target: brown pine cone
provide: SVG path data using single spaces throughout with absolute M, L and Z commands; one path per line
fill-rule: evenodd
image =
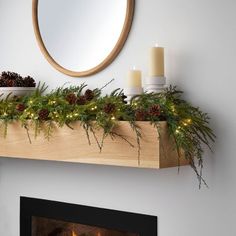
M 7 80 L 7 87 L 16 87 L 15 82 L 16 81 L 12 79 L 8 79 L 10 80 Z
M 2 88 L 3 87 L 15 87 L 19 86 L 17 84 L 19 80 L 23 80 L 21 76 L 19 74 L 12 72 L 8 72 L 10 71 L 6 72 L 5 71 L 1 73 L 0 77 L 1 83 L 0 82 Z
M 16 109 L 17 111 L 22 112 L 26 109 L 25 105 L 20 103 L 21 104 L 17 104 L 16 107 Z
M 116 108 L 115 104 L 109 103 L 105 104 L 105 105 L 103 109 L 105 113 L 110 114 L 114 112 L 115 112 Z
M 66 102 L 67 100 L 69 104 L 72 105 L 76 104 L 77 102 L 77 96 L 73 93 L 71 93 L 67 95 L 66 98 Z
M 85 105 L 86 104 L 86 100 L 85 96 L 79 96 L 77 99 L 77 104 L 80 105 Z
M 6 80 L 1 78 L 0 81 L 0 87 L 7 87 L 7 81 Z
M 149 110 L 149 115 L 153 117 L 159 117 L 161 113 L 160 110 L 160 105 L 154 105 L 150 107 Z
M 3 73 L 2 71 L 1 78 L 3 79 L 14 80 L 18 78 L 22 78 L 21 79 L 23 78 L 18 74 L 14 72 L 7 71 L 7 73 L 5 70 Z
M 138 121 L 145 121 L 147 116 L 147 112 L 146 111 L 142 109 L 139 109 L 135 111 L 135 119 Z
M 36 85 L 35 81 L 32 77 L 28 76 L 26 77 L 22 80 L 23 87 L 35 87 Z
M 1 73 L 0 78 L 0 87 L 35 87 L 36 85 L 35 81 L 32 77 L 28 76 L 24 78 L 18 74 L 14 72 L 5 72 L 5 71 Z
M 24 80 L 20 79 L 21 78 L 16 78 L 15 82 L 15 86 L 18 87 L 25 87 L 24 84 Z M 28 86 L 27 85 L 27 87 L 28 87 Z
M 84 94 L 85 97 L 87 101 L 91 101 L 94 97 L 94 92 L 92 90 L 88 89 L 87 89 Z
M 47 120 L 49 115 L 49 110 L 47 109 L 41 109 L 38 114 L 40 120 Z

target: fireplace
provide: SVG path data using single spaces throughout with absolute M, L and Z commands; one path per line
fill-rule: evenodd
M 126 212 L 106 209 L 94 207 L 79 205 L 65 203 L 45 200 L 24 197 L 20 197 L 20 236 L 157 236 L 157 217 L 153 216 Z

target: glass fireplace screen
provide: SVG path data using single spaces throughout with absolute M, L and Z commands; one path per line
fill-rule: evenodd
M 141 236 L 138 234 L 117 230 L 109 229 L 93 226 L 76 223 L 74 223 L 62 221 L 41 217 L 37 217 L 33 216 L 32 219 L 32 236 Z
M 20 236 L 157 236 L 157 217 L 155 216 L 141 214 L 114 210 L 73 204 L 33 198 L 21 197 L 20 200 Z

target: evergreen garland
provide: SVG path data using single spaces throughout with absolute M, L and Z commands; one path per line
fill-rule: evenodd
M 104 139 L 108 136 L 115 138 L 120 138 L 126 141 L 132 146 L 134 146 L 121 134 L 115 132 L 114 128 L 120 120 L 128 121 L 136 136 L 138 147 L 138 158 L 140 154 L 140 147 L 141 131 L 135 121 L 147 121 L 159 131 L 158 121 L 167 121 L 169 134 L 174 141 L 174 144 L 180 157 L 181 152 L 184 151 L 186 158 L 196 174 L 199 181 L 199 187 L 203 183 L 207 185 L 202 176 L 203 160 L 203 146 L 205 145 L 211 149 L 210 144 L 215 141 L 215 136 L 209 125 L 209 119 L 208 115 L 181 98 L 182 92 L 175 87 L 171 86 L 160 93 L 147 93 L 134 97 L 129 105 L 124 101 L 125 97 L 122 90 L 117 89 L 109 95 L 101 96 L 101 89 L 87 90 L 85 84 L 65 88 L 61 87 L 44 95 L 47 88 L 44 84 L 38 86 L 32 95 L 22 97 L 8 98 L 0 100 L 0 128 L 6 137 L 8 124 L 14 121 L 20 121 L 24 129 L 25 127 L 30 143 L 29 129 L 33 127 L 35 131 L 35 138 L 42 131 L 46 139 L 50 139 L 56 126 L 61 127 L 65 125 L 72 129 L 72 123 L 79 120 L 87 135 L 89 145 L 90 143 L 90 134 L 94 137 L 100 150 L 102 150 Z M 101 141 L 96 138 L 96 129 L 103 129 L 103 137 Z

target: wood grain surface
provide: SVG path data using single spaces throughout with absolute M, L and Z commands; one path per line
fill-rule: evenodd
M 104 146 L 101 153 L 94 136 L 90 133 L 91 146 L 88 143 L 86 133 L 79 122 L 74 123 L 73 130 L 67 127 L 60 128 L 56 128 L 52 138 L 49 141 L 44 138 L 44 134 L 42 133 L 34 140 L 34 131 L 30 129 L 31 145 L 30 143 L 25 129 L 21 127 L 20 123 L 16 122 L 8 126 L 8 133 L 6 138 L 1 137 L 0 157 L 7 157 L 42 160 L 47 160 L 96 164 L 134 167 L 143 168 L 153 168 L 155 169 L 178 166 L 178 156 L 173 143 L 170 139 L 167 130 L 167 126 L 166 122 L 160 122 L 160 138 L 157 131 L 157 130 L 148 123 L 150 122 L 137 122 L 142 131 L 140 156 L 138 159 L 138 146 L 136 141 L 136 137 L 128 122 L 120 122 L 116 129 L 116 133 L 121 134 L 131 143 L 135 146 L 133 147 L 121 138 L 110 139 L 112 137 L 107 137 L 104 142 Z M 179 161 L 181 165 L 187 165 L 188 163 L 183 154 Z M 96 130 L 96 135 L 99 141 L 102 139 L 102 130 Z

